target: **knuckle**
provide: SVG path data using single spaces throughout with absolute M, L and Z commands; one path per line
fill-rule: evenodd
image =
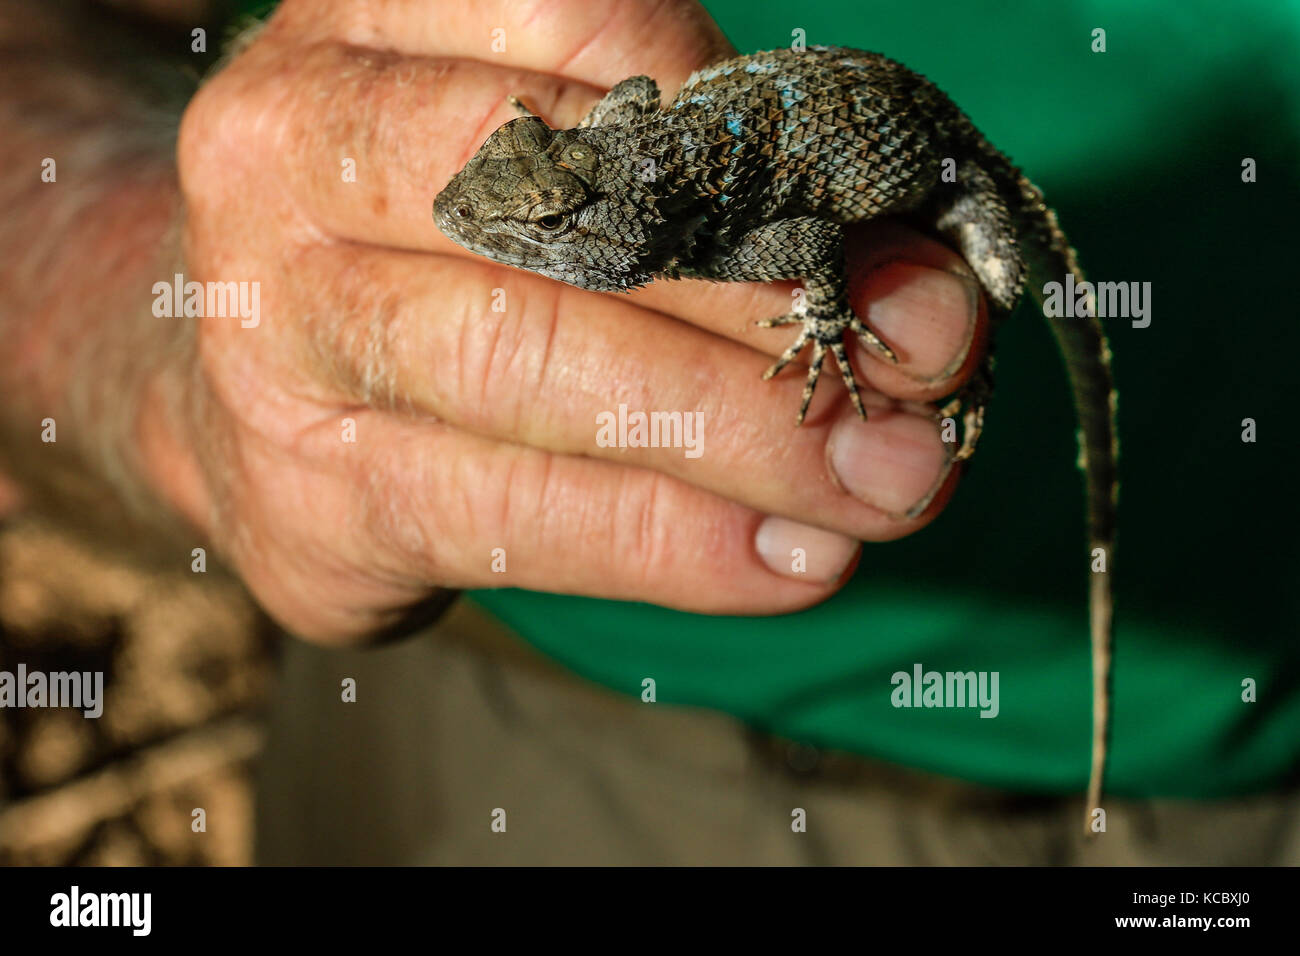
M 363 489 L 360 506 L 365 532 L 366 563 L 380 577 L 414 588 L 424 584 L 451 585 L 464 579 L 465 557 L 456 550 L 455 543 L 466 541 L 465 528 L 456 526 L 455 515 L 472 516 L 477 488 L 446 481 L 428 457 L 406 454 L 400 445 L 387 460 L 368 464 L 356 479 Z M 403 481 L 393 482 L 393 473 L 403 473 Z
M 614 552 L 623 558 L 626 572 L 643 588 L 650 590 L 674 568 L 672 522 L 669 517 L 673 510 L 667 503 L 672 498 L 671 479 L 654 472 L 630 471 L 620 489 L 618 502 L 611 514 Z
M 177 158 L 182 187 L 187 195 L 192 195 L 198 186 L 206 182 L 207 178 L 204 174 L 210 167 L 210 161 L 213 157 L 213 142 L 219 138 L 214 135 L 218 118 L 224 108 L 224 77 L 220 76 L 200 88 L 183 111 L 178 135 Z
M 452 392 L 448 397 L 458 419 L 467 426 L 506 432 L 526 441 L 533 426 L 529 419 L 527 395 L 549 395 L 551 400 L 531 406 L 536 413 L 558 405 L 549 386 L 554 360 L 553 347 L 561 317 L 551 294 L 545 304 L 537 289 L 526 290 L 502 270 L 494 268 L 485 281 L 460 287 L 470 293 L 452 309 L 445 333 L 448 371 L 443 381 Z M 498 295 L 511 304 L 503 311 L 495 311 L 491 304 Z
M 360 641 L 390 625 L 403 608 L 419 600 L 426 590 L 416 583 L 385 572 L 376 563 L 358 561 L 310 529 L 281 526 L 275 535 L 259 534 L 256 540 L 244 541 L 234 550 L 234 563 L 243 581 L 266 612 L 295 636 L 329 646 Z
M 327 286 L 328 308 L 304 318 L 305 331 L 312 344 L 313 359 L 341 390 L 371 408 L 386 411 L 405 411 L 411 406 L 400 380 L 403 346 L 420 323 L 415 306 L 405 301 L 401 290 L 390 283 L 374 258 L 360 256 L 328 276 L 311 258 L 299 259 L 302 268 L 289 278 L 289 294 L 301 302 L 319 302 L 322 282 Z
M 254 181 L 262 177 L 267 152 L 285 139 L 285 129 L 294 112 L 289 106 L 293 65 L 276 63 L 272 58 L 250 48 L 201 87 L 182 113 L 177 146 L 177 158 L 183 192 L 189 199 L 216 191 L 224 198 L 237 194 L 229 189 L 228 180 L 235 176 Z

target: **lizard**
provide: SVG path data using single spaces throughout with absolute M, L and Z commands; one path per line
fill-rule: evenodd
M 1076 255 L 1042 193 L 929 79 L 880 54 L 818 45 L 733 57 L 694 72 L 665 107 L 654 79 L 635 75 L 616 84 L 572 130 L 553 129 L 514 96 L 507 98 L 522 115 L 498 128 L 434 199 L 433 220 L 449 239 L 475 253 L 592 291 L 629 291 L 658 278 L 701 278 L 719 281 L 803 281 L 804 309 L 758 322 L 763 327 L 798 325 L 794 341 L 763 375 L 770 380 L 811 344 L 811 356 L 795 427 L 802 425 L 827 352 L 833 357 L 857 415 L 867 418 L 844 346 L 849 333 L 885 362 L 898 362 L 895 352 L 848 305 L 843 227 L 889 214 L 921 226 L 960 252 L 987 295 L 994 333 L 1030 286 L 1041 307 L 1044 283 L 1083 276 Z M 1093 695 L 1091 753 L 1084 831 L 1091 836 L 1102 797 L 1109 741 L 1113 602 L 1111 582 L 1118 501 L 1118 440 L 1110 348 L 1091 299 L 1083 317 L 1047 317 L 1065 363 L 1079 426 L 1079 466 L 1085 475 L 1090 573 L 1089 608 Z M 993 390 L 992 345 L 967 383 L 938 410 L 938 418 L 961 422 L 961 445 L 950 453 L 960 462 L 974 455 Z M 918 515 L 930 504 L 926 498 L 908 513 Z

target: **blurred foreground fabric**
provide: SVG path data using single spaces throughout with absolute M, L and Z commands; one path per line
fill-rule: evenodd
M 274 695 L 260 779 L 256 861 L 263 864 L 611 866 L 960 865 L 1294 865 L 1300 862 L 1300 787 L 1246 798 L 1205 801 L 1106 799 L 1108 832 L 1089 841 L 1082 837 L 1083 795 L 1047 796 L 996 790 L 766 735 L 723 713 L 642 701 L 606 689 L 556 666 L 467 599 L 461 600 L 430 633 L 376 650 L 339 652 L 292 641 L 283 648 L 281 681 L 295 692 Z M 345 676 L 356 681 L 357 701 L 341 705 L 337 689 Z
M 104 671 L 103 716 L 91 720 L 75 709 L 0 708 L 0 865 L 247 864 L 251 859 L 253 801 L 249 766 L 265 735 L 258 714 L 271 676 L 271 630 L 238 586 L 213 574 L 166 575 L 132 569 L 49 527 L 29 521 L 0 527 L 0 671 L 13 672 L 20 661 L 31 671 Z M 190 824 L 196 807 L 206 812 L 206 832 L 194 832 Z
M 235 585 L 216 575 L 156 575 L 115 565 L 48 527 L 23 522 L 0 529 L 0 669 L 105 670 L 105 713 L 97 721 L 64 709 L 0 709 L 0 865 L 468 864 L 475 865 L 1122 864 L 1300 864 L 1300 790 L 1222 801 L 1109 801 L 1108 835 L 1086 844 L 1078 838 L 1079 799 L 1000 792 L 771 737 L 720 713 L 642 702 L 606 690 L 546 660 L 472 602 L 461 601 L 430 631 L 376 650 L 335 651 L 292 640 L 277 649 L 271 627 Z M 339 688 L 346 677 L 357 682 L 356 702 L 342 703 Z M 206 810 L 206 832 L 190 827 L 194 808 Z M 807 814 L 807 833 L 790 829 L 795 809 Z M 506 833 L 490 827 L 498 807 L 506 813 Z M 274 657 L 283 665 L 272 684 Z

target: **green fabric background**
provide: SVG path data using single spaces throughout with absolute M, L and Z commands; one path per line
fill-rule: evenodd
M 1300 2 L 1086 2 L 720 0 L 706 4 L 741 52 L 787 46 L 797 26 L 809 40 L 884 52 L 932 78 L 1046 190 L 1093 279 L 1153 282 L 1153 322 L 1146 330 L 1109 320 L 1121 396 L 1122 513 L 1116 582 L 1119 598 L 1111 793 L 1126 795 L 1209 797 L 1256 791 L 1294 778 L 1300 754 L 1300 652 L 1297 648 L 1297 520 L 1291 403 L 1300 338 L 1294 287 L 1300 195 Z M 868 546 L 857 577 L 835 599 L 799 615 L 765 618 L 708 618 L 644 606 L 508 590 L 475 592 L 472 597 L 546 653 L 595 681 L 634 695 L 653 676 L 660 703 L 718 708 L 780 735 L 993 785 L 1036 792 L 1080 791 L 1088 771 L 1090 680 L 1087 642 L 1081 482 L 1075 467 L 1074 423 L 1061 365 L 1044 321 L 1024 307 L 999 340 L 999 391 L 977 461 L 945 515 L 907 541 Z M 918 663 L 935 670 L 995 670 L 1001 673 L 1001 714 L 981 720 L 975 710 L 892 708 L 890 675 Z M 1241 160 L 1258 160 L 1258 183 L 1241 183 Z M 1106 29 L 1108 53 L 1090 52 L 1092 28 Z M 1244 677 L 1258 681 L 1258 703 L 1240 701 Z M 1241 421 L 1258 421 L 1258 443 L 1241 442 Z
M 1047 191 L 1093 278 L 1153 282 L 1151 327 L 1109 321 L 1121 396 L 1123 510 L 1116 568 L 1119 601 L 1111 792 L 1124 795 L 1221 796 L 1264 788 L 1294 774 L 1300 752 L 1300 655 L 1297 651 L 1297 535 L 1290 407 L 1300 346 L 1293 284 L 1300 199 L 1300 6 L 1286 3 L 1132 2 L 784 2 L 719 2 L 706 4 L 741 52 L 789 45 L 794 26 L 819 41 L 884 52 L 933 78 Z M 643 677 L 654 677 L 659 701 L 717 708 L 782 735 L 998 786 L 1043 792 L 1081 790 L 1088 774 L 1090 694 L 1081 490 L 1067 388 L 1053 342 L 1041 317 L 1027 306 L 1007 327 L 999 346 L 999 392 L 977 462 L 944 516 L 908 541 L 868 546 L 856 579 L 830 602 L 800 614 L 762 619 L 701 617 L 650 607 L 512 591 L 476 592 L 473 597 L 542 650 L 595 681 L 638 695 Z M 892 708 L 890 675 L 917 662 L 932 670 L 999 670 L 1002 713 L 982 720 L 974 710 Z M 1246 155 L 1259 161 L 1258 183 L 1242 184 L 1239 165 Z M 1107 53 L 1090 52 L 1090 30 L 1107 29 Z M 1259 443 L 1240 441 L 1244 417 L 1258 421 Z M 1240 701 L 1244 677 L 1258 681 L 1259 702 Z

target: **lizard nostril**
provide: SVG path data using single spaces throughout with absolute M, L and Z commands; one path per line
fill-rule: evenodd
M 455 208 L 455 212 L 456 216 L 463 219 L 471 217 L 471 209 L 466 205 L 460 205 Z

